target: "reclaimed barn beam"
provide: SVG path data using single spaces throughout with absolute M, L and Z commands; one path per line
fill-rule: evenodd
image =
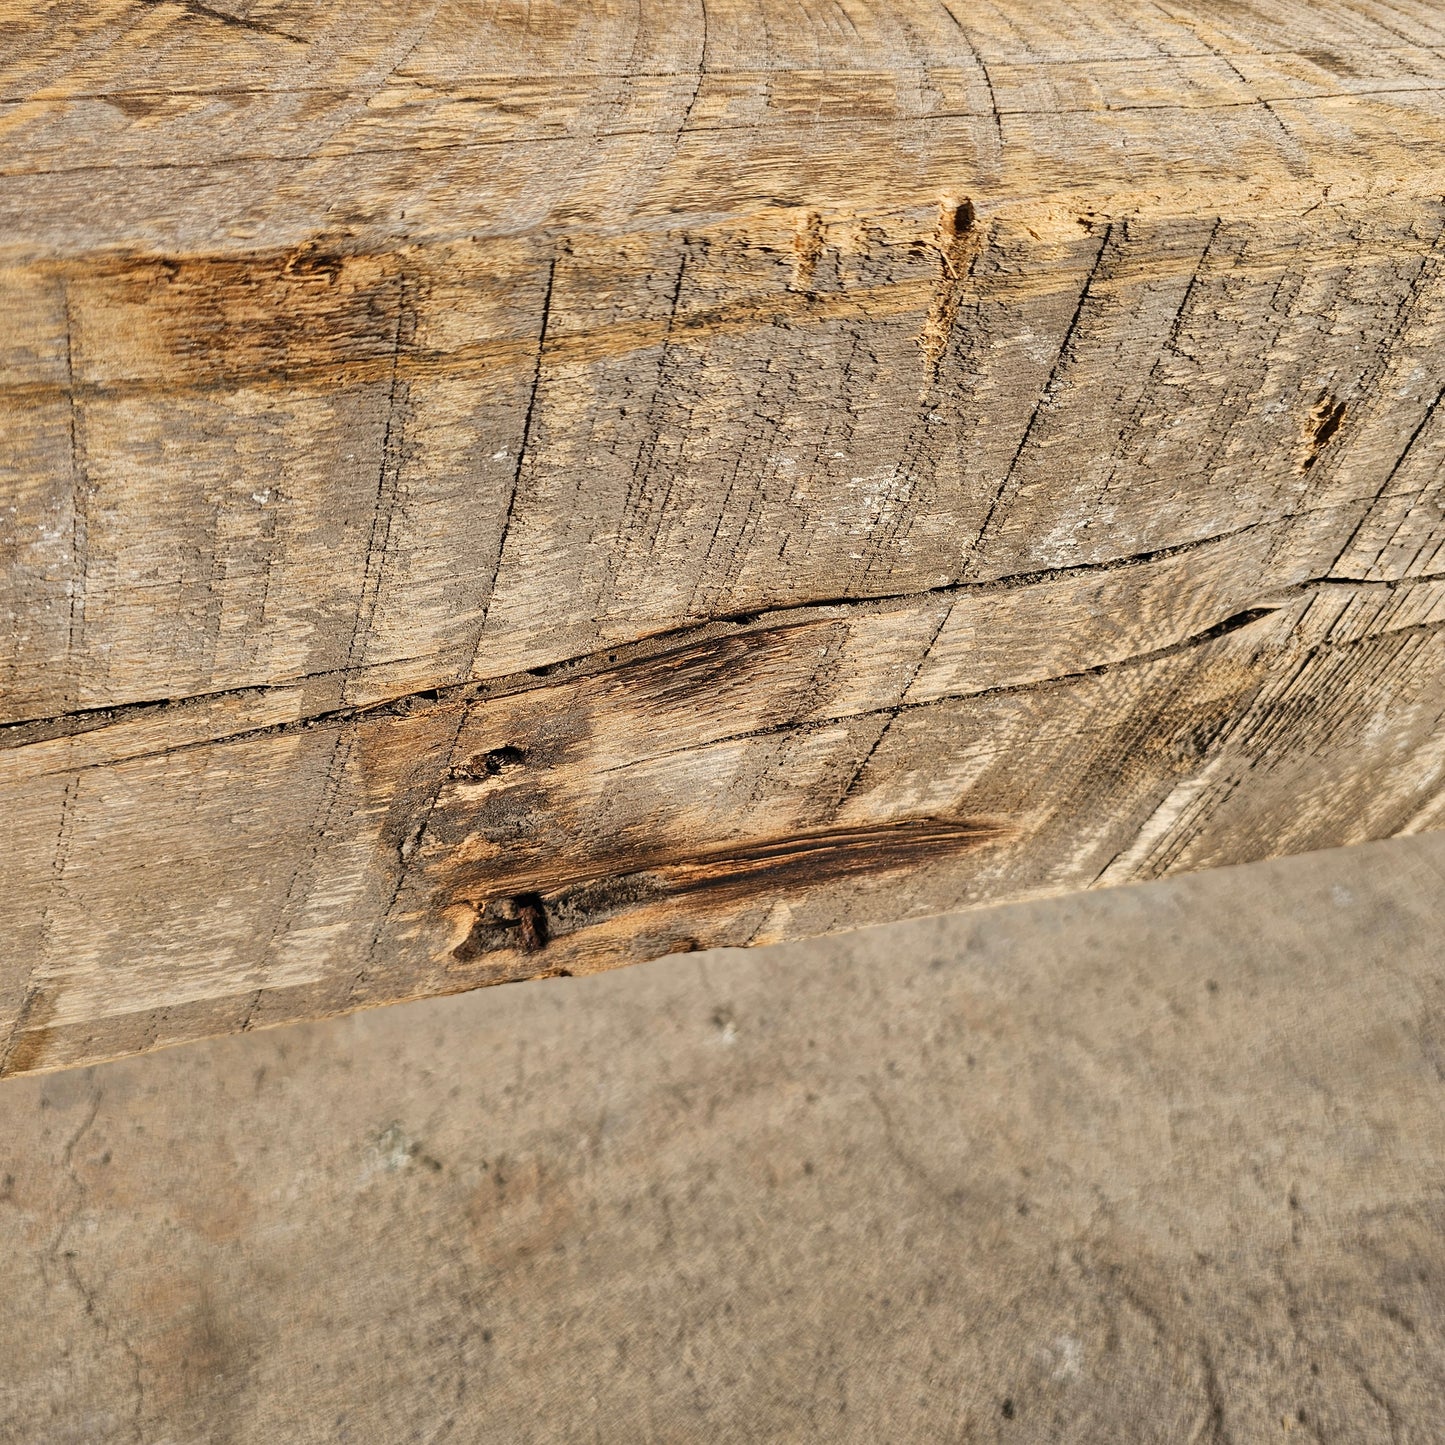
M 1445 14 L 1434 3 L 991 0 L 651 3 L 248 0 L 0 0 L 0 363 L 4 400 L 0 805 L 7 845 L 0 913 L 0 1073 L 25 1073 L 375 1003 L 721 945 L 740 945 L 1430 829 L 1445 818 Z

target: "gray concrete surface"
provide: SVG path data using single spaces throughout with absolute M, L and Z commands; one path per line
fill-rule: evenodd
M 638 1441 L 1425 1442 L 1445 1440 L 1445 837 L 1421 839 L 757 952 L 682 957 L 607 976 L 515 986 L 0 1086 L 0 1439 L 9 1442 L 634 1442 Z

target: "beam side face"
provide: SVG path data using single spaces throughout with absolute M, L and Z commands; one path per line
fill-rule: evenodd
M 428 6 L 397 27 L 292 4 L 225 20 L 114 6 L 32 16 L 29 50 L 7 60 L 0 156 L 0 378 L 5 420 L 0 779 L 11 840 L 0 978 L 0 1073 L 60 1067 L 208 1034 L 539 974 L 578 973 L 682 949 L 752 943 L 1437 827 L 1445 788 L 1440 626 L 1445 619 L 1445 208 L 1439 186 L 1445 34 L 1359 2 L 1331 11 L 1329 46 L 1280 4 L 1225 21 L 1187 8 L 1119 7 L 1087 34 L 1052 5 L 1004 6 L 976 23 L 901 3 L 844 38 L 777 10 L 761 40 L 736 7 L 711 5 L 705 37 L 686 16 L 531 6 L 529 23 Z

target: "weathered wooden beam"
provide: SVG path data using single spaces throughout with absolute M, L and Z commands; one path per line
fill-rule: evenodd
M 1445 15 L 1428 3 L 1116 3 L 1082 12 L 1062 0 L 649 6 L 93 0 L 45 6 L 8 0 L 0 163 L 0 339 L 6 422 L 0 776 L 8 838 L 0 976 L 0 1073 L 61 1066 L 197 1036 L 527 976 L 587 971 L 680 949 L 754 942 L 1426 829 L 1445 822 L 1445 200 Z

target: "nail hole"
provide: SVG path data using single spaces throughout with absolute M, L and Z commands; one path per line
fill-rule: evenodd
M 976 220 L 975 206 L 969 197 L 957 198 L 944 198 L 940 205 L 940 229 L 945 235 L 954 237 L 962 235 L 971 230 Z
M 511 901 L 515 912 L 522 950 L 528 952 L 540 951 L 548 945 L 549 937 L 544 902 L 538 893 L 523 893 L 515 896 Z
M 510 745 L 506 745 L 475 756 L 454 771 L 453 775 L 460 779 L 470 781 L 483 781 L 497 776 L 505 770 L 524 763 L 526 755 L 524 750 Z

